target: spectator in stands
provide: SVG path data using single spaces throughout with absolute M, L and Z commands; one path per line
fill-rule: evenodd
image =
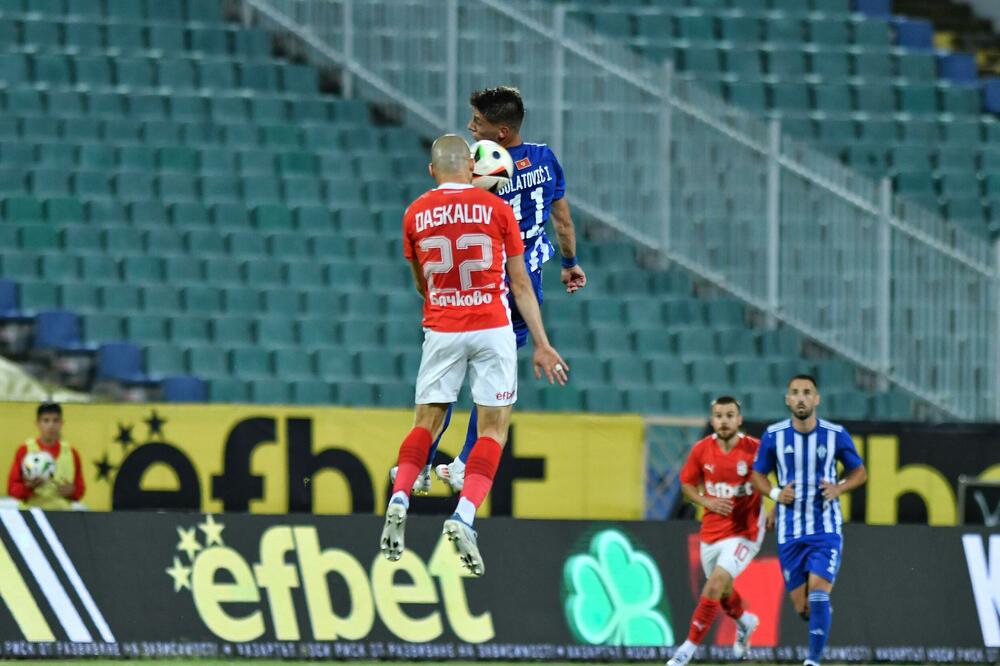
M 61 405 L 53 402 L 43 402 L 37 409 L 36 424 L 39 432 L 38 437 L 27 439 L 17 450 L 8 476 L 8 494 L 20 500 L 23 508 L 37 507 L 49 510 L 72 508 L 72 503 L 81 500 L 85 491 L 81 462 L 78 452 L 67 442 L 61 439 L 63 423 Z M 54 471 L 50 477 L 26 478 L 23 473 L 23 460 L 29 453 L 47 452 L 54 462 Z

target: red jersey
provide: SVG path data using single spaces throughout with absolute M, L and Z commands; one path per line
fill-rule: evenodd
M 525 253 L 519 226 L 509 205 L 499 197 L 473 186 L 448 183 L 427 192 L 416 199 L 407 209 L 403 217 L 404 255 L 409 261 L 418 260 L 427 283 L 423 322 L 424 327 L 441 332 L 461 332 L 511 326 L 507 297 L 505 260 Z
M 734 503 L 733 510 L 728 517 L 709 511 L 704 512 L 701 529 L 701 540 L 707 544 L 731 537 L 743 537 L 755 542 L 761 528 L 761 497 L 751 483 L 750 478 L 753 464 L 759 444 L 759 439 L 743 435 L 728 454 L 721 449 L 714 434 L 696 442 L 680 474 L 681 483 L 704 487 L 705 494 L 713 497 L 732 499 Z

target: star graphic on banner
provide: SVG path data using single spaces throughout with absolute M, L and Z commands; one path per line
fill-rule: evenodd
M 123 448 L 127 450 L 130 445 L 135 443 L 132 437 L 132 431 L 134 427 L 131 425 L 127 426 L 120 423 L 118 425 L 118 434 L 115 438 L 114 441 L 122 445 Z
M 215 522 L 212 515 L 206 514 L 204 522 L 198 524 L 198 528 L 205 534 L 205 547 L 215 544 L 224 546 L 221 534 L 225 527 L 223 524 Z
M 178 557 L 173 557 L 173 566 L 164 570 L 173 579 L 175 593 L 185 588 L 191 589 L 191 584 L 190 577 L 192 571 L 190 567 L 184 566 Z
M 202 547 L 197 538 L 196 529 L 193 527 L 188 530 L 177 527 L 177 531 L 180 538 L 176 548 L 187 553 L 189 561 L 193 562 L 195 555 Z
M 110 482 L 110 474 L 116 467 L 110 463 L 106 452 L 101 459 L 93 461 L 97 469 L 97 480 L 102 480 Z
M 148 425 L 150 438 L 157 435 L 162 438 L 163 434 L 162 427 L 168 421 L 160 417 L 154 408 L 149 418 L 145 419 L 145 423 Z

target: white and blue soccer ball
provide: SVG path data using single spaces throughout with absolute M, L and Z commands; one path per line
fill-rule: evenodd
M 25 480 L 35 481 L 39 480 L 46 482 L 53 478 L 55 471 L 55 461 L 49 453 L 42 451 L 25 454 L 22 463 L 22 475 Z
M 474 164 L 472 184 L 480 188 L 494 193 L 509 182 L 513 175 L 514 165 L 512 158 L 507 150 L 499 144 L 490 140 L 481 140 L 474 143 L 471 148 Z

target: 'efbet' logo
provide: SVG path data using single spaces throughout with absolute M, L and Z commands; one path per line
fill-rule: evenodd
M 745 496 L 749 496 L 753 494 L 753 485 L 749 482 L 736 485 L 720 482 L 711 482 L 709 481 L 705 483 L 705 489 L 708 495 L 720 498 L 729 498 Z
M 634 549 L 628 538 L 619 530 L 604 530 L 591 538 L 589 552 L 568 557 L 563 568 L 564 587 L 567 594 L 564 604 L 565 615 L 571 632 L 581 642 L 597 645 L 674 645 L 673 631 L 662 607 L 664 602 L 662 577 L 654 561 L 647 553 Z
M 369 571 L 348 551 L 337 548 L 322 549 L 315 526 L 275 525 L 260 534 L 258 562 L 251 564 L 241 553 L 225 544 L 223 533 L 226 526 L 207 514 L 203 521 L 192 527 L 177 526 L 178 542 L 171 566 L 165 569 L 177 594 L 188 590 L 200 618 L 214 635 L 231 643 L 259 640 L 271 626 L 275 640 L 299 641 L 304 630 L 296 613 L 296 596 L 303 595 L 311 634 L 314 640 L 362 640 L 373 630 L 376 618 L 401 641 L 430 642 L 443 635 L 445 619 L 458 639 L 474 644 L 491 640 L 495 634 L 491 612 L 472 615 L 462 579 L 470 575 L 457 565 L 453 550 L 444 536 L 440 538 L 428 563 L 410 549 L 395 563 L 376 556 Z M 334 599 L 329 580 L 332 575 L 339 581 L 332 587 L 345 597 Z M 232 610 L 234 602 L 240 604 L 238 613 Z M 269 609 L 270 623 L 264 620 Z

